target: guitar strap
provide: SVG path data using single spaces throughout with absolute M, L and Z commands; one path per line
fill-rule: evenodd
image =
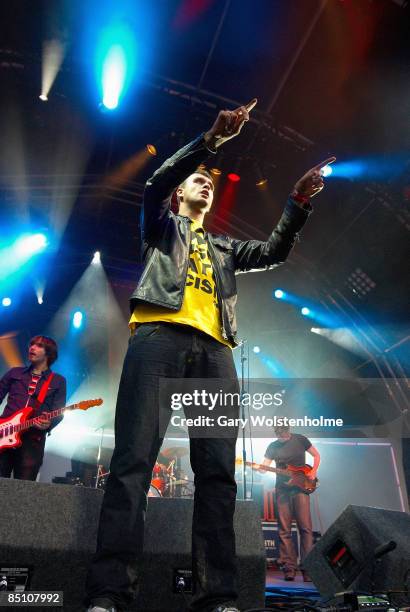
M 50 374 L 43 384 L 38 395 L 35 408 L 33 406 L 34 411 L 38 411 L 43 403 L 48 390 L 54 375 L 53 371 Z M 28 406 L 31 398 L 30 394 L 29 396 L 26 403 L 26 407 Z
M 48 390 L 54 375 L 52 371 L 42 386 L 37 399 L 37 409 L 41 408 L 40 407 L 43 403 Z

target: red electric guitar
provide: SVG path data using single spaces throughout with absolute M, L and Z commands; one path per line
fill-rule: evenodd
M 246 465 L 256 470 L 262 467 L 263 470 L 287 476 L 290 477 L 288 481 L 283 483 L 283 486 L 299 489 L 305 493 L 310 494 L 314 492 L 318 485 L 318 479 L 311 480 L 305 475 L 312 469 L 310 465 L 294 466 L 288 465 L 285 469 L 281 468 L 276 468 L 246 461 Z M 242 459 L 237 459 L 235 463 L 238 465 L 243 465 Z
M 33 418 L 29 418 L 33 410 L 31 407 L 26 407 L 13 414 L 12 416 L 0 419 L 0 453 L 6 449 L 18 447 L 22 445 L 21 434 L 35 424 L 40 414 Z M 95 399 L 93 400 L 87 400 L 74 404 L 49 412 L 44 413 L 47 417 L 52 419 L 61 415 L 66 411 L 79 409 L 82 410 L 88 410 L 90 407 L 102 405 L 103 399 Z

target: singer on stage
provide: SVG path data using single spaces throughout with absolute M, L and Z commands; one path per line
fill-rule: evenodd
M 97 551 L 88 575 L 86 602 L 92 612 L 124 610 L 136 596 L 142 559 L 144 524 L 151 473 L 162 442 L 159 436 L 158 386 L 161 378 L 202 378 L 237 379 L 231 350 L 238 344 L 235 313 L 236 289 L 235 272 L 270 268 L 285 261 L 311 211 L 310 198 L 323 188 L 322 167 L 334 159 L 327 160 L 306 173 L 296 184 L 279 222 L 266 242 L 254 240 L 245 241 L 208 233 L 204 227 L 205 215 L 212 207 L 214 187 L 211 175 L 197 167 L 209 156 L 214 155 L 223 143 L 238 135 L 256 103 L 256 99 L 233 111 L 220 111 L 211 129 L 185 146 L 164 163 L 147 182 L 144 195 L 143 254 L 145 267 L 131 300 L 131 328 L 133 332 L 123 367 L 116 408 L 115 433 L 116 443 L 100 518 Z M 235 611 L 238 589 L 233 522 L 236 495 L 235 468 L 235 437 L 221 439 L 191 438 L 191 463 L 195 478 L 195 489 L 192 544 L 194 591 L 190 611 L 222 612 Z M 171 211 L 170 203 L 175 191 L 179 202 L 178 215 Z

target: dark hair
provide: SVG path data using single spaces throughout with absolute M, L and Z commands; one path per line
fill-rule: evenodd
M 290 425 L 288 424 L 284 424 L 286 423 L 282 420 L 282 424 L 280 425 L 278 424 L 274 426 L 274 430 L 289 431 L 290 429 Z M 277 419 L 284 419 L 286 417 L 281 416 L 277 416 Z
M 48 366 L 50 366 L 57 360 L 58 356 L 58 348 L 56 342 L 52 338 L 45 336 L 41 335 L 37 335 L 32 338 L 29 343 L 29 347 L 34 344 L 38 344 L 44 347 Z
M 209 178 L 212 182 L 214 186 L 214 180 L 211 173 L 204 168 L 200 167 L 199 166 L 196 170 L 189 175 L 190 176 L 194 174 L 200 174 Z M 183 187 L 187 179 L 186 179 L 177 187 Z

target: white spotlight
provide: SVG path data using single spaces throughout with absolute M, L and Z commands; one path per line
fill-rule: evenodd
M 44 293 L 45 283 L 44 279 L 36 278 L 35 276 L 34 281 L 34 287 L 37 300 L 38 304 L 43 304 L 43 297 Z
M 66 47 L 64 41 L 55 39 L 44 41 L 43 46 L 42 69 L 42 76 L 41 95 L 39 96 L 42 101 L 48 101 L 48 93 L 49 93 L 57 75 L 63 61 Z
M 254 346 L 253 348 L 253 352 L 257 354 L 260 353 L 260 347 L 258 346 Z
M 93 264 L 100 263 L 101 261 L 101 256 L 100 251 L 96 251 L 94 254 L 92 261 Z

